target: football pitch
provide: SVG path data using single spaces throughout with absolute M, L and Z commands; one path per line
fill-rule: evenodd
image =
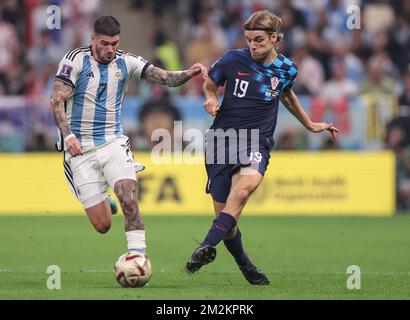
M 197 244 L 194 239 L 201 241 L 209 228 L 212 217 L 172 216 L 150 216 L 145 218 L 148 252 L 153 268 L 153 276 L 147 288 L 122 288 L 116 282 L 112 268 L 117 257 L 126 251 L 123 217 L 120 213 L 113 218 L 113 226 L 107 234 L 102 235 L 95 232 L 85 216 L 0 216 L 0 299 L 233 299 L 410 299 L 410 214 L 399 215 L 389 218 L 349 217 L 243 217 L 240 223 L 243 238 L 248 254 L 256 265 L 265 271 L 271 282 L 271 286 L 251 286 L 244 279 L 233 259 L 222 244 L 218 244 L 216 260 L 191 276 L 184 271 L 184 264 Z M 61 271 L 61 289 L 47 289 L 47 268 L 51 265 L 57 265 Z M 349 275 L 346 269 L 353 264 L 360 268 L 360 289 L 347 289 Z

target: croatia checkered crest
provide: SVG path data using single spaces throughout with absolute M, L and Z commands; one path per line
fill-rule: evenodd
M 271 81 L 272 90 L 275 90 L 277 87 L 280 81 L 278 78 L 279 77 L 273 77 L 272 76 Z

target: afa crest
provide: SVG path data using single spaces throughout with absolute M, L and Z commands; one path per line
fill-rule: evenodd
M 273 90 L 275 90 L 280 82 L 281 81 L 277 78 L 279 77 L 274 76 L 276 77 L 272 77 L 271 80 L 272 91 Z
M 122 78 L 122 71 L 121 70 L 117 70 L 115 73 L 115 77 L 118 81 L 119 80 Z

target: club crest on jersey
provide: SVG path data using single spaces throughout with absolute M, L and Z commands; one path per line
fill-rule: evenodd
M 68 78 L 70 77 L 73 67 L 69 65 L 65 64 L 63 64 L 63 66 L 60 72 L 60 75 L 65 77 Z
M 272 90 L 275 90 L 277 87 L 280 81 L 277 77 L 273 77 L 272 76 L 271 81 Z
M 115 77 L 118 81 L 119 80 L 122 78 L 122 71 L 121 70 L 117 70 L 115 73 Z

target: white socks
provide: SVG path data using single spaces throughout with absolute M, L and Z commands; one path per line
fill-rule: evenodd
M 145 255 L 146 251 L 145 234 L 145 230 L 132 230 L 134 231 L 130 231 L 126 232 L 126 234 L 128 245 L 128 251 L 131 252 L 137 252 Z

